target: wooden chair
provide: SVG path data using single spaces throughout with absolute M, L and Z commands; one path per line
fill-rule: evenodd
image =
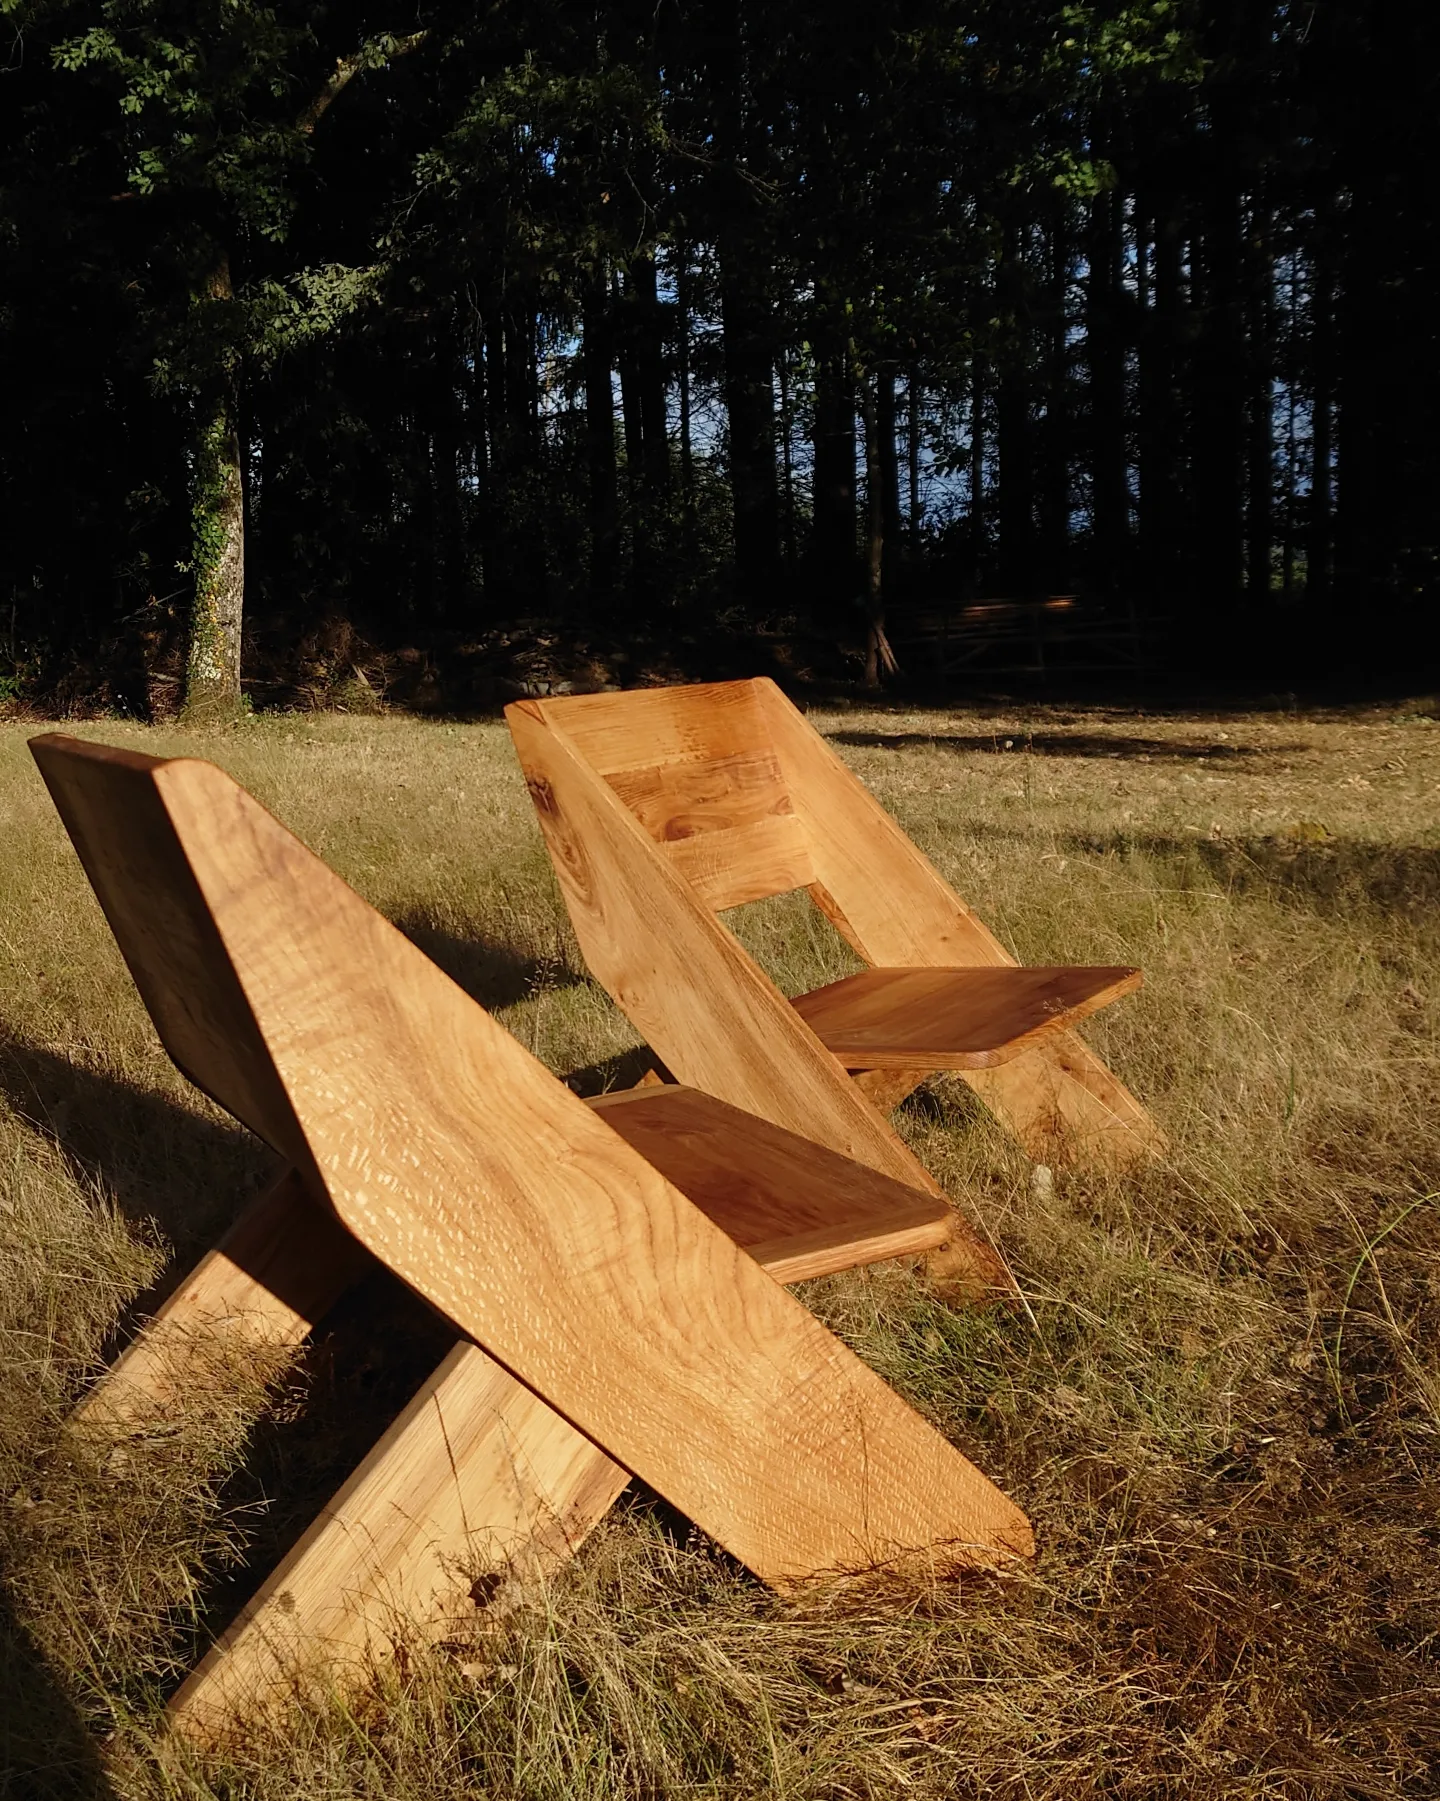
M 1162 1146 L 1150 1115 L 1072 1029 L 1079 1020 L 1140 985 L 1140 971 L 1127 968 L 1021 968 L 771 680 L 762 680 L 518 702 L 506 709 L 508 722 L 585 960 L 676 1079 L 800 1132 L 915 1186 L 930 1180 L 875 1108 L 889 1109 L 933 1070 L 961 1074 L 1034 1158 L 1085 1158 L 1119 1167 Z M 717 911 L 803 887 L 871 969 L 789 1003 L 713 916 Z M 975 1273 L 984 1274 L 994 1255 L 976 1242 L 969 1247 Z
M 292 1347 L 377 1259 L 454 1326 L 454 1347 L 173 1699 L 171 1725 L 194 1738 L 225 1733 L 237 1714 L 281 1698 L 317 1663 L 332 1677 L 384 1649 L 396 1617 L 436 1618 L 476 1575 L 568 1556 L 634 1472 L 771 1585 L 913 1558 L 936 1571 L 1030 1554 L 1025 1516 L 778 1284 L 939 1242 L 950 1214 L 936 1199 L 691 1089 L 647 1089 L 584 1104 L 222 771 L 202 761 L 162 760 L 46 734 L 31 747 L 167 1051 L 188 1077 L 278 1152 L 288 1169 L 202 1261 L 79 1410 L 82 1427 L 106 1432 L 185 1402 L 216 1343 Z

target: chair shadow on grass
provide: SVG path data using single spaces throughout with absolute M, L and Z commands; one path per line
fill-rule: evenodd
M 553 958 L 537 958 L 518 952 L 502 942 L 476 938 L 463 938 L 436 924 L 428 914 L 419 911 L 396 918 L 396 927 L 468 995 L 492 1012 L 522 1001 L 542 991 L 579 986 L 586 979 L 568 967 L 558 954 Z
M 1139 832 L 1061 834 L 1053 840 L 1058 848 L 1082 855 L 1137 853 L 1158 859 L 1183 857 L 1197 860 L 1210 880 L 1234 895 L 1268 892 L 1283 902 L 1329 916 L 1373 909 L 1388 915 L 1425 912 L 1440 902 L 1440 848 L 1368 843 L 1322 835 L 1324 826 L 1297 821 L 1292 832 L 1250 837 L 1185 837 Z M 972 828 L 978 836 L 989 835 L 989 827 Z
M 965 734 L 841 730 L 825 733 L 830 742 L 857 748 L 898 749 L 915 748 L 1011 755 L 1027 752 L 1047 757 L 1163 761 L 1250 761 L 1297 753 L 1307 748 L 1302 745 L 1245 746 L 1213 741 L 1195 742 L 1087 733 L 1031 732 L 1013 728 L 986 734 Z
M 219 1513 L 245 1521 L 246 1556 L 243 1568 L 203 1576 L 191 1660 L 228 1622 L 452 1346 L 455 1330 L 378 1264 L 321 1321 L 285 1382 L 290 1404 L 252 1420 L 241 1456 L 217 1494 Z M 125 1217 L 147 1231 L 160 1230 L 177 1250 L 163 1278 L 124 1308 L 107 1339 L 104 1356 L 111 1359 L 279 1166 L 273 1153 L 217 1110 L 195 1111 L 163 1092 L 146 1091 L 112 1074 L 72 1064 L 52 1051 L 11 1038 L 0 1041 L 0 1087 L 23 1122 L 52 1141 L 77 1179 L 106 1193 Z M 50 1714 L 62 1709 L 63 1691 L 54 1683 L 31 1692 L 0 1688 L 0 1720 L 11 1739 L 44 1742 Z M 22 1664 L 24 1628 L 0 1610 L 0 1654 Z M 54 1793 L 85 1795 L 92 1792 L 72 1787 Z M 21 1788 L 17 1796 L 49 1792 Z
M 95 1742 L 65 1690 L 11 1606 L 0 1571 L 0 1801 L 118 1801 L 106 1774 Z

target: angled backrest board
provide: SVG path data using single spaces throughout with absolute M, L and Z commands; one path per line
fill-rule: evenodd
M 318 1177 L 341 1220 L 368 1249 L 588 1438 L 656 1489 L 763 1578 L 777 1584 L 913 1553 L 947 1566 L 1029 1553 L 1031 1533 L 1021 1512 L 595 1114 L 218 768 L 184 760 L 137 770 L 103 762 L 89 746 L 49 739 L 39 748 L 53 785 L 62 763 L 88 763 L 97 808 L 135 806 L 137 775 L 155 791 L 145 819 L 174 836 L 173 880 L 188 868 L 237 983 Z M 150 977 L 178 990 L 185 974 L 156 943 Z
M 32 752 L 164 1046 L 176 1065 L 200 1088 L 298 1167 L 307 1163 L 304 1144 L 249 1005 L 162 800 L 156 780 L 170 764 L 147 755 L 48 734 L 31 740 Z
M 583 759 L 604 778 L 706 904 L 718 910 L 808 885 L 813 880 L 805 831 L 793 808 L 752 683 L 738 682 L 565 698 L 544 703 L 547 719 L 570 739 Z

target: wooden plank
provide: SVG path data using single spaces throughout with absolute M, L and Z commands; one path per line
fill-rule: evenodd
M 913 1188 L 939 1194 L 939 1188 L 889 1125 L 863 1098 L 776 988 L 655 849 L 641 825 L 552 720 L 549 703 L 520 702 L 506 714 L 575 931 L 588 965 L 678 1080 L 834 1150 Z M 1014 1288 L 1000 1257 L 957 1215 L 954 1243 L 958 1260 L 969 1259 L 976 1286 Z
M 622 771 L 606 776 L 607 782 L 655 841 L 664 845 L 714 831 L 732 832 L 775 818 L 795 818 L 776 758 L 760 745 L 742 753 L 698 761 L 662 764 L 639 770 Z
M 934 1072 L 928 1069 L 891 1070 L 866 1068 L 851 1071 L 851 1078 L 855 1085 L 871 1104 L 884 1114 L 890 1113 Z
M 693 1088 L 669 1087 L 601 1096 L 589 1103 L 602 1119 L 780 1282 L 797 1281 L 889 1257 L 919 1253 L 947 1242 L 955 1216 L 943 1199 L 909 1187 Z
M 1017 966 L 979 969 L 871 969 L 797 998 L 793 1005 L 825 1045 L 847 1068 L 909 1070 L 921 1066 L 959 1070 L 1000 1066 L 1039 1039 L 1085 1017 L 1141 985 L 1141 971 L 1131 968 Z
M 753 684 L 795 808 L 809 836 L 817 884 L 811 889 L 832 919 L 844 919 L 846 936 L 868 963 L 879 966 L 1008 966 L 1016 962 L 772 681 L 762 678 Z M 1074 1032 L 1066 1029 L 998 1068 L 959 1072 L 1033 1157 L 1080 1157 L 1118 1168 L 1164 1151 L 1164 1136 L 1143 1106 Z
M 547 714 L 557 722 L 591 768 L 609 780 L 626 771 L 651 771 L 668 764 L 712 763 L 731 757 L 751 757 L 767 737 L 757 697 L 748 683 L 728 682 L 669 688 L 636 689 L 622 693 L 564 697 L 543 703 Z
M 146 1429 L 194 1400 L 197 1386 L 213 1386 L 235 1362 L 297 1348 L 310 1330 L 373 1261 L 321 1202 L 317 1205 L 294 1170 L 288 1172 L 250 1207 L 157 1310 L 128 1347 L 77 1406 L 71 1423 L 85 1427 Z
M 154 843 L 168 828 L 193 873 L 195 899 L 213 918 L 226 969 L 201 973 L 207 984 L 235 975 L 310 1157 L 340 1218 L 364 1245 L 616 1462 L 640 1475 L 723 1546 L 775 1586 L 907 1555 L 944 1568 L 1028 1554 L 1031 1530 L 1020 1511 L 472 1001 L 218 769 L 185 760 L 147 768 L 99 760 L 52 737 L 36 744 L 51 784 L 90 791 L 78 847 L 102 895 L 112 881 L 115 840 Z M 613 794 L 607 798 L 631 831 L 641 831 Z
M 808 845 L 802 826 L 793 816 L 765 819 L 745 828 L 710 833 L 664 844 L 661 848 L 668 861 L 708 907 L 718 911 L 807 886 L 813 878 Z
M 544 1569 L 570 1556 L 628 1483 L 628 1474 L 471 1343 L 460 1341 L 172 1698 L 166 1719 L 175 1732 L 197 1742 L 226 1736 L 244 1716 L 267 1711 L 310 1684 L 340 1687 L 389 1654 L 394 1638 L 442 1628 L 455 1618 L 476 1575 Z
M 79 764 L 74 741 L 56 733 L 30 739 L 30 747 L 142 998 L 170 1057 L 188 1078 L 281 1154 L 306 1179 L 310 1157 L 245 997 L 228 964 L 213 921 L 200 898 L 192 870 L 163 811 L 151 800 L 120 821 L 107 813 L 116 786 L 140 795 L 145 778 L 157 776 L 165 761 L 136 752 L 86 742 Z

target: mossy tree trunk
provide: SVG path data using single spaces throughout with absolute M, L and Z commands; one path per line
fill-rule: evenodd
M 244 596 L 244 496 L 237 417 L 237 395 L 232 374 L 202 404 L 192 487 L 192 562 L 194 593 L 188 644 L 184 711 L 187 719 L 234 719 L 241 710 L 241 648 Z M 207 286 L 207 304 L 232 299 L 228 261 L 222 259 Z

